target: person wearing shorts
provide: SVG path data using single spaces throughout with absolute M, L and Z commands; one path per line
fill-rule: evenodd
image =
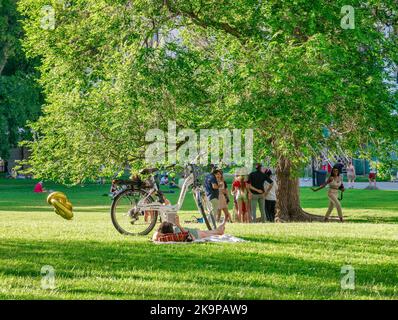
M 238 221 L 241 222 L 248 223 L 250 222 L 249 209 L 249 199 L 250 193 L 248 184 L 245 180 L 245 176 L 241 175 L 235 180 L 232 187 L 232 191 L 231 191 L 236 200 L 238 208 Z

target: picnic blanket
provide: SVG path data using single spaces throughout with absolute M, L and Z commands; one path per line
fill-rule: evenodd
M 216 243 L 231 243 L 248 242 L 245 240 L 231 235 L 225 234 L 223 235 L 217 236 L 217 235 L 199 239 L 195 239 L 194 241 L 190 242 L 171 242 L 173 241 L 168 242 L 164 242 L 154 241 L 155 244 L 182 244 L 203 243 L 211 242 Z

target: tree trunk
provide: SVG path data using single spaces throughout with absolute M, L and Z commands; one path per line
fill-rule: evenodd
M 299 179 L 291 176 L 292 165 L 290 160 L 284 157 L 280 157 L 276 170 L 276 174 L 278 181 L 278 185 L 276 209 L 276 222 L 300 222 L 323 221 L 323 217 L 321 216 L 313 215 L 306 212 L 300 207 L 300 198 Z

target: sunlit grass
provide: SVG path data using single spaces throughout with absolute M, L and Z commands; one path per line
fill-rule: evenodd
M 234 223 L 227 225 L 227 233 L 243 238 L 249 242 L 234 244 L 203 244 L 155 245 L 149 241 L 149 237 L 122 237 L 112 226 L 109 215 L 110 198 L 101 195 L 107 192 L 107 187 L 99 186 L 78 187 L 70 189 L 56 187 L 67 193 L 75 206 L 75 216 L 73 221 L 63 220 L 45 203 L 45 195 L 33 195 L 31 182 L 18 183 L 17 187 L 0 180 L 0 299 L 369 299 L 398 299 L 398 192 L 350 190 L 343 201 L 344 211 L 348 223 L 265 224 L 247 225 Z M 327 201 L 325 193 L 313 193 L 306 189 L 302 189 L 302 199 L 304 207 L 311 212 L 322 214 L 326 211 Z M 56 290 L 41 290 L 40 268 L 45 265 L 53 266 L 56 273 Z M 353 265 L 356 273 L 356 290 L 341 290 L 341 272 L 342 265 Z M 195 213 L 190 194 L 181 219 L 189 220 Z M 174 201 L 178 194 L 173 194 L 170 198 Z

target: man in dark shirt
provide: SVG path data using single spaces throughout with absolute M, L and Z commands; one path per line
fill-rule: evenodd
M 219 187 L 218 180 L 221 179 L 222 174 L 220 170 L 216 169 L 213 169 L 212 172 L 205 177 L 204 186 L 206 195 L 211 205 L 210 207 L 211 207 L 210 217 L 212 221 L 209 222 L 213 223 L 213 226 L 216 227 L 215 220 L 219 205 Z
M 263 196 L 264 190 L 264 183 L 266 179 L 266 175 L 262 171 L 262 165 L 258 163 L 256 166 L 256 170 L 249 175 L 248 182 L 250 186 L 250 190 L 252 194 L 251 205 L 251 220 L 254 224 L 256 221 L 256 216 L 257 202 L 260 209 L 261 217 L 261 221 L 264 222 L 266 221 L 265 210 L 265 200 Z

